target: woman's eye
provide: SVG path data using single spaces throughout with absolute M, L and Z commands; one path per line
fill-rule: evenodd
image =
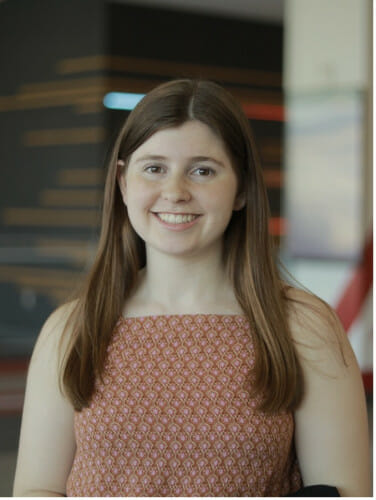
M 202 176 L 210 176 L 214 174 L 215 172 L 212 168 L 208 167 L 199 167 L 194 170 L 195 175 Z
M 146 172 L 154 174 L 159 173 L 162 171 L 162 167 L 160 166 L 154 165 L 150 165 L 152 166 L 149 166 L 144 169 Z

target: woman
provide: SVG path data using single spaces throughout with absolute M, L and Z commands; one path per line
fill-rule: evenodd
M 67 496 L 278 496 L 295 494 L 308 485 L 327 484 L 344 496 L 370 495 L 367 422 L 364 393 L 358 365 L 343 329 L 330 307 L 315 296 L 290 286 L 280 278 L 268 229 L 269 208 L 248 121 L 233 98 L 217 84 L 204 81 L 178 80 L 161 85 L 148 94 L 130 114 L 118 136 L 111 155 L 105 188 L 102 227 L 97 256 L 87 279 L 75 300 L 60 307 L 46 321 L 35 347 L 29 369 L 14 490 L 14 495 Z

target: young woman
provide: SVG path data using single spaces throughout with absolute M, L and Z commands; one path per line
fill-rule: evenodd
M 331 308 L 317 297 L 289 285 L 280 277 L 268 229 L 269 212 L 266 193 L 247 118 L 233 98 L 222 87 L 207 81 L 176 80 L 162 85 L 150 92 L 130 114 L 117 138 L 110 158 L 104 197 L 102 228 L 96 260 L 76 299 L 58 308 L 46 321 L 36 344 L 29 367 L 14 491 L 14 495 L 73 496 L 290 496 L 304 487 L 321 484 L 332 486 L 343 496 L 370 496 L 369 443 L 365 400 L 360 371 L 345 333 Z

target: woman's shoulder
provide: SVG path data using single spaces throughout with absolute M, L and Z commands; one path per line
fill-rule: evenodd
M 71 336 L 70 333 L 71 328 L 68 322 L 78 304 L 78 300 L 73 300 L 75 301 L 68 302 L 61 305 L 51 312 L 43 324 L 39 334 L 34 348 L 33 357 L 35 357 L 40 350 L 58 350 L 61 343 L 66 344 L 69 340 Z
M 331 306 L 325 301 L 319 297 L 307 291 L 293 287 L 289 287 L 285 289 L 285 294 L 287 301 L 287 315 L 289 330 L 299 358 L 303 365 L 314 363 L 316 367 L 321 366 L 325 372 L 329 369 L 329 371 L 339 369 L 346 366 L 348 360 L 353 357 L 353 352 L 346 333 L 337 314 Z
M 78 300 L 74 300 L 69 302 L 68 302 L 61 305 L 51 312 L 47 318 L 42 328 L 42 331 L 51 332 L 59 332 L 63 331 L 68 321 L 72 314 L 75 310 L 78 304 Z
M 73 300 L 69 302 L 64 303 L 53 310 L 47 318 L 45 324 L 52 325 L 61 325 L 65 324 L 67 320 L 78 304 L 78 298 L 77 300 Z
M 338 327 L 340 323 L 337 315 L 333 308 L 325 301 L 313 293 L 290 286 L 285 289 L 285 298 L 287 301 L 286 307 L 289 325 L 297 335 L 304 329 L 309 331 L 318 325 L 322 329 L 326 325 L 332 327 Z

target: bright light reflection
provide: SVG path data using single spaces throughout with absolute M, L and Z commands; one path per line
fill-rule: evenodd
M 132 110 L 144 96 L 145 94 L 130 93 L 116 92 L 111 92 L 106 94 L 103 100 L 104 106 L 110 109 L 125 110 Z

